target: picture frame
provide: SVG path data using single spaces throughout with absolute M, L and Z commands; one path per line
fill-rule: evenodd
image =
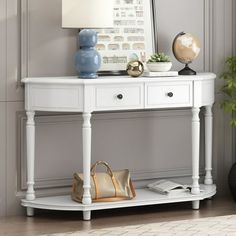
M 144 63 L 148 60 L 149 57 L 157 51 L 157 26 L 156 21 L 155 0 L 114 0 L 114 27 L 110 29 L 98 29 L 98 38 L 97 49 L 101 56 L 102 62 L 101 67 L 98 73 L 100 75 L 121 75 L 126 74 L 126 67 L 128 62 L 134 60 L 139 60 Z

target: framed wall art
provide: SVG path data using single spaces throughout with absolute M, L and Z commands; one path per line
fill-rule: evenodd
M 114 27 L 110 29 L 98 29 L 98 38 L 97 49 L 101 55 L 102 59 L 102 65 L 99 74 L 121 74 L 125 73 L 127 63 L 132 60 L 137 59 L 145 63 L 148 59 L 150 55 L 157 51 L 157 32 L 155 12 L 155 0 L 114 0 Z

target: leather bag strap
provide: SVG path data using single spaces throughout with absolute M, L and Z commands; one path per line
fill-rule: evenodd
M 103 161 L 97 161 L 91 168 L 91 175 L 93 179 L 94 183 L 95 191 L 95 199 L 99 199 L 100 195 L 100 193 L 96 176 L 96 167 L 99 165 L 103 165 L 107 168 L 107 172 L 110 176 L 114 187 L 115 193 L 115 197 L 118 197 L 120 194 L 120 188 L 112 171 L 108 163 Z
M 90 168 L 91 175 L 95 175 L 96 171 L 96 167 L 99 165 L 103 165 L 107 168 L 107 172 L 112 178 L 113 174 L 112 170 L 111 168 L 107 162 L 103 161 L 97 161 L 96 163 L 92 165 L 91 170 Z
M 112 181 L 115 191 L 115 197 L 116 197 L 120 196 L 119 192 L 120 194 L 120 188 L 114 175 L 111 177 Z
M 97 200 L 99 197 L 99 192 L 96 178 L 96 175 L 91 175 L 94 183 L 95 193 L 95 199 Z
M 129 183 L 132 195 L 132 197 L 136 197 L 136 194 L 135 189 L 133 185 L 131 178 Z

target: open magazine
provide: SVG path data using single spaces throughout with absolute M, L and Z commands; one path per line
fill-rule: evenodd
M 175 194 L 183 192 L 190 192 L 191 188 L 191 187 L 187 185 L 183 185 L 172 181 L 166 180 L 160 180 L 153 183 L 147 185 L 147 186 L 150 190 L 155 191 L 161 194 Z

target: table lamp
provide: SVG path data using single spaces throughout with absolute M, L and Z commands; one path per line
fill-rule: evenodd
M 113 27 L 113 0 L 62 0 L 62 28 L 75 28 L 82 29 L 78 34 L 77 38 L 80 49 L 76 52 L 75 59 L 75 63 L 76 69 L 79 74 L 79 78 L 84 78 L 88 79 L 97 78 L 97 71 L 99 70 L 101 63 L 101 58 L 95 47 L 97 43 L 97 32 L 93 29 L 100 28 L 109 28 Z

